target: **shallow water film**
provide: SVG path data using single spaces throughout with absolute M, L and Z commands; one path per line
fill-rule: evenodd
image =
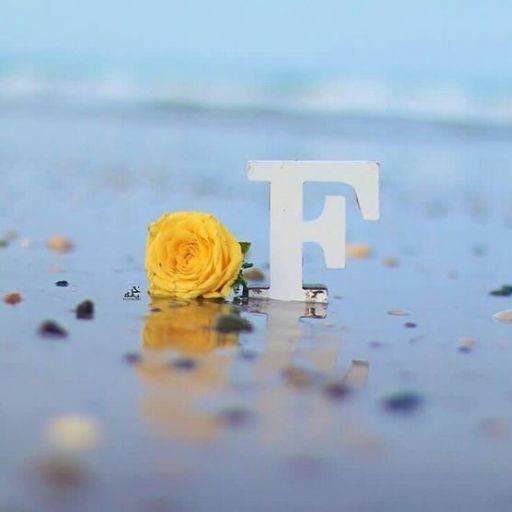
M 483 125 L 435 124 L 326 116 L 177 109 L 87 111 L 2 107 L 0 122 L 0 452 L 0 507 L 1 511 L 120 510 L 132 511 L 283 510 L 310 511 L 511 510 L 512 500 L 509 477 L 512 466 L 512 324 L 506 312 L 512 308 L 511 268 L 512 202 L 509 185 L 512 166 L 511 130 Z M 380 160 L 381 164 L 381 221 L 363 222 L 351 190 L 335 184 L 305 185 L 306 218 L 319 216 L 326 193 L 347 195 L 348 257 L 346 270 L 326 270 L 319 248 L 305 244 L 304 281 L 329 286 L 329 305 L 252 301 L 238 304 L 207 301 L 149 301 L 144 266 L 144 248 L 147 225 L 166 211 L 197 210 L 214 213 L 241 240 L 251 240 L 252 285 L 264 285 L 268 275 L 268 185 L 246 181 L 248 159 Z M 219 318 L 228 316 L 230 328 L 219 329 Z

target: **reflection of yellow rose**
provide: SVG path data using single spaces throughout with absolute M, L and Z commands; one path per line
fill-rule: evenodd
M 215 321 L 219 315 L 229 314 L 231 310 L 230 304 L 211 301 L 192 301 L 188 303 L 170 303 L 164 300 L 152 301 L 153 312 L 146 318 L 142 335 L 143 348 L 161 350 L 175 350 L 185 354 L 191 355 L 209 352 L 219 347 L 236 344 L 238 340 L 237 334 L 221 334 L 214 330 Z
M 213 328 L 218 315 L 229 314 L 232 308 L 228 303 L 207 300 L 201 301 L 173 301 L 160 299 L 151 301 L 151 314 L 146 317 L 142 337 L 144 356 L 135 368 L 137 374 L 146 386 L 140 402 L 140 412 L 154 428 L 156 434 L 193 443 L 208 442 L 215 440 L 222 430 L 222 425 L 217 417 L 199 407 L 202 402 L 227 391 L 229 384 L 228 377 L 233 359 L 235 355 L 231 350 L 207 354 L 217 348 L 237 344 L 238 335 L 217 333 Z M 169 355 L 165 350 L 175 350 L 186 356 L 197 356 L 201 353 L 201 363 L 190 372 L 169 369 Z
M 149 226 L 146 248 L 145 266 L 150 284 L 149 293 L 154 297 L 194 298 L 198 297 L 213 298 L 225 298 L 230 292 L 231 288 L 239 273 L 243 261 L 243 257 L 240 245 L 230 232 L 212 215 L 198 212 L 178 212 L 165 214 Z

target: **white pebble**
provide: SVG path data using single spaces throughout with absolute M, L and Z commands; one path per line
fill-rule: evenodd
M 77 415 L 67 415 L 52 419 L 46 426 L 45 433 L 45 437 L 55 448 L 72 451 L 82 451 L 94 448 L 100 442 L 100 429 L 98 423 L 93 419 L 85 416 Z
M 512 309 L 508 309 L 510 310 L 505 310 L 497 313 L 493 315 L 494 318 L 499 321 L 504 322 L 512 322 Z

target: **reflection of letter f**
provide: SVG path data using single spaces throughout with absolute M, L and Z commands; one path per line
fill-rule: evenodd
M 270 282 L 269 298 L 284 300 L 314 300 L 314 297 L 307 298 L 304 292 L 302 282 L 302 246 L 304 242 L 316 242 L 323 249 L 326 266 L 330 268 L 345 268 L 345 243 L 346 223 L 345 198 L 340 196 L 326 196 L 323 213 L 315 220 L 305 222 L 303 218 L 303 182 L 338 182 L 353 186 L 364 220 L 376 220 L 379 216 L 379 164 L 372 162 L 277 161 L 251 161 L 249 165 L 249 179 L 255 181 L 267 181 L 271 182 L 270 199 Z

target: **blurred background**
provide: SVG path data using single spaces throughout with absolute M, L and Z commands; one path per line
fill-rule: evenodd
M 512 119 L 512 67 L 510 63 L 512 6 L 505 0 L 476 1 L 438 0 L 413 4 L 405 0 L 390 0 L 383 2 L 347 0 L 237 2 L 233 0 L 176 2 L 160 0 L 125 2 L 118 0 L 71 3 L 64 0 L 4 0 L 0 9 L 0 101 L 8 104 L 16 102 L 73 103 L 91 108 L 101 105 L 145 108 L 187 106 L 247 111 L 348 113 L 367 116 L 389 116 L 452 122 L 510 123 Z
M 460 214 L 454 221 L 462 230 L 461 219 L 497 220 L 500 227 L 511 225 L 512 207 L 501 183 L 510 173 L 512 124 L 511 5 L 503 0 L 433 1 L 413 5 L 405 0 L 380 2 L 323 0 L 313 3 L 306 0 L 244 3 L 222 0 L 216 2 L 122 1 L 71 3 L 61 0 L 4 0 L 0 9 L 0 168 L 5 196 L 0 208 L 20 229 L 74 231 L 79 225 L 85 237 L 91 219 L 132 218 L 134 229 L 125 235 L 142 247 L 146 222 L 166 209 L 210 209 L 233 226 L 240 238 L 255 240 L 263 262 L 267 257 L 266 223 L 251 226 L 250 203 L 266 214 L 266 184 L 247 183 L 245 167 L 249 159 L 373 159 L 382 162 L 383 243 L 402 244 L 412 232 L 407 207 L 422 218 Z M 310 195 L 314 212 L 320 211 L 324 189 Z M 441 232 L 434 238 L 416 239 L 413 244 L 440 244 Z M 360 239 L 370 227 L 354 220 Z M 32 208 L 44 204 L 43 212 L 34 220 Z M 108 216 L 109 207 L 118 214 Z

